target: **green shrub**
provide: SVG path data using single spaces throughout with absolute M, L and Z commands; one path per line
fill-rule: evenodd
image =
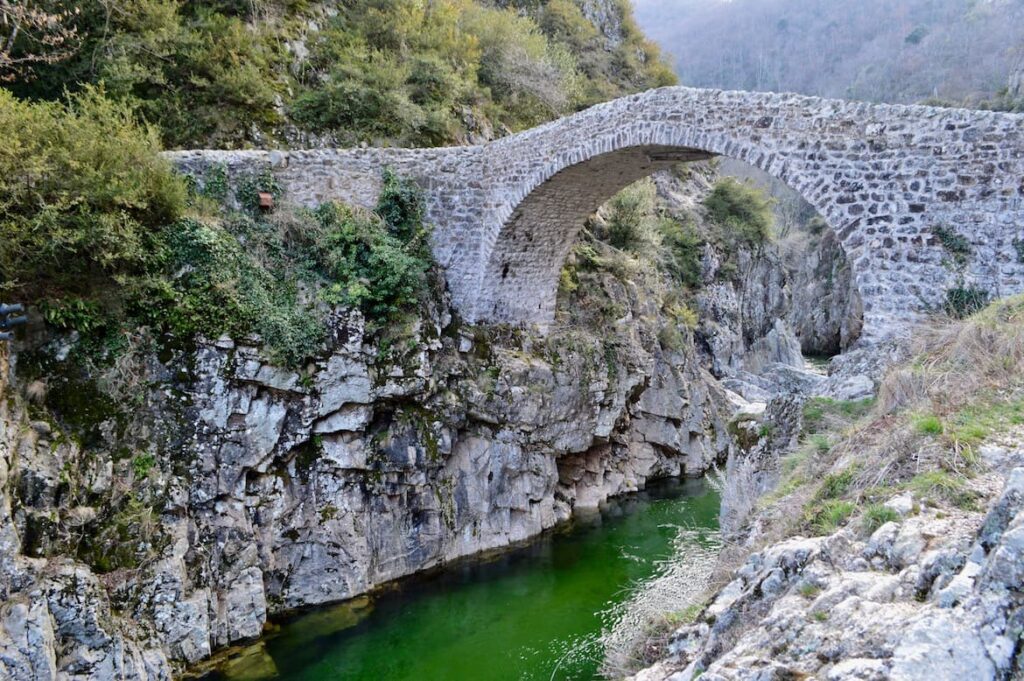
M 616 248 L 637 253 L 645 252 L 652 245 L 654 238 L 653 216 L 654 212 L 656 190 L 654 184 L 649 178 L 631 185 L 617 194 L 608 202 L 607 235 L 607 242 Z
M 1014 238 L 1012 244 L 1016 253 L 1016 259 L 1018 263 L 1024 263 L 1024 239 Z
M 914 419 L 914 428 L 919 434 L 926 435 L 941 435 L 944 431 L 944 426 L 942 420 L 933 415 L 920 415 Z
M 320 350 L 326 334 L 315 300 L 301 299 L 299 291 L 302 285 L 319 291 L 319 298 L 326 303 L 360 308 L 371 322 L 382 322 L 413 310 L 429 291 L 428 272 L 432 265 L 428 231 L 422 223 L 423 201 L 417 187 L 387 172 L 378 209 L 386 217 L 336 204 L 324 204 L 314 210 L 265 216 L 255 211 L 228 215 L 222 224 L 185 219 L 162 231 L 158 243 L 160 269 L 134 281 L 132 314 L 150 325 L 167 328 L 179 336 L 228 334 L 234 336 L 260 334 L 272 360 L 294 367 Z M 254 203 L 257 190 L 276 190 L 273 177 L 256 175 L 240 180 L 237 198 L 244 209 Z
M 659 344 L 663 350 L 673 352 L 681 351 L 686 345 L 686 338 L 673 323 L 666 323 L 658 332 L 658 338 Z
M 844 523 L 853 513 L 857 507 L 851 502 L 839 500 L 829 500 L 818 504 L 813 504 L 808 508 L 806 516 L 810 526 L 815 532 L 822 535 L 831 533 Z
M 99 304 L 92 300 L 69 297 L 57 300 L 41 300 L 38 306 L 45 320 L 54 327 L 65 330 L 76 330 L 82 333 L 89 333 L 105 326 L 109 320 Z
M 390 233 L 388 225 L 376 215 L 362 213 L 336 204 L 325 204 L 315 212 L 325 231 L 323 261 L 330 283 L 321 296 L 329 303 L 361 307 L 369 318 L 383 318 L 413 307 L 428 289 L 427 275 L 431 262 L 426 232 L 421 230 L 411 241 L 404 242 Z
M 943 247 L 952 257 L 955 263 L 962 266 L 968 259 L 973 251 L 970 243 L 967 238 L 954 230 L 944 226 L 939 226 L 933 229 L 933 233 Z
M 946 295 L 946 301 L 944 307 L 947 314 L 956 319 L 963 319 L 980 311 L 987 306 L 990 298 L 989 292 L 981 288 L 970 286 L 958 286 L 947 290 Z
M 612 47 L 573 0 L 485 3 L 474 0 L 364 0 L 340 3 L 331 17 L 321 16 L 307 0 L 199 0 L 192 2 L 152 0 L 113 3 L 99 0 L 74 2 L 75 47 L 70 56 L 56 63 L 25 64 L 10 85 L 21 98 L 55 100 L 86 85 L 104 83 L 113 99 L 136 106 L 141 117 L 157 126 L 168 146 L 219 148 L 266 146 L 289 130 L 288 123 L 318 135 L 328 133 L 345 145 L 360 141 L 425 145 L 453 144 L 491 129 L 520 129 L 588 105 L 626 94 L 676 82 L 670 68 L 637 28 L 628 3 L 617 0 L 610 10 L 619 15 L 621 40 Z M 310 53 L 301 59 L 287 47 L 301 37 Z M 304 29 L 315 13 L 318 31 Z
M 774 220 L 772 209 L 772 200 L 756 187 L 727 176 L 718 181 L 709 195 L 705 198 L 704 203 L 712 220 L 722 231 L 726 240 L 756 247 L 771 239 Z
M 506 10 L 484 7 L 468 8 L 461 22 L 467 32 L 475 38 L 479 47 L 479 66 L 477 71 L 480 85 L 488 90 L 497 102 L 520 124 L 534 124 L 569 111 L 580 94 L 580 82 L 575 58 L 565 46 L 549 42 L 532 18 L 520 14 L 511 8 Z
M 388 57 L 372 58 L 368 53 L 350 57 L 351 61 L 336 63 L 329 81 L 320 87 L 306 91 L 296 99 L 290 110 L 293 119 L 307 129 L 318 131 L 333 131 L 341 133 L 343 140 L 349 142 L 408 137 L 423 121 L 423 110 L 408 99 L 403 87 L 404 77 L 398 62 Z
M 705 242 L 691 224 L 686 224 L 667 218 L 656 221 L 661 236 L 662 248 L 660 252 L 661 266 L 683 286 L 696 289 L 703 285 L 701 257 Z
M 6 91 L 0 90 L 0 198 L 0 277 L 27 299 L 69 300 L 87 297 L 101 288 L 114 288 L 119 277 L 142 270 L 151 264 L 153 236 L 161 226 L 171 223 L 185 208 L 186 186 L 158 154 L 159 146 L 154 132 L 136 124 L 129 107 L 111 102 L 98 90 L 88 89 L 62 104 L 31 104 L 17 101 Z M 54 303 L 53 309 L 70 307 L 72 302 Z
M 423 223 L 425 212 L 424 196 L 421 189 L 413 183 L 398 176 L 389 169 L 385 169 L 383 176 L 383 183 L 375 211 L 384 222 L 390 234 L 401 241 L 408 243 L 425 241 L 426 235 Z
M 828 437 L 822 434 L 813 434 L 808 439 L 809 443 L 818 454 L 826 454 L 831 448 L 831 443 Z
M 300 301 L 300 283 L 321 290 L 325 301 L 361 307 L 372 321 L 412 309 L 427 290 L 427 273 L 432 264 L 419 189 L 387 173 L 377 215 L 329 205 L 314 213 L 302 211 L 291 217 L 262 215 L 255 208 L 260 190 L 280 195 L 280 188 L 269 171 L 238 179 L 236 196 L 245 213 L 224 212 L 220 219 L 180 218 L 186 207 L 186 183 L 158 156 L 159 147 L 153 132 L 136 124 L 130 108 L 112 102 L 96 90 L 88 89 L 65 104 L 26 104 L 0 90 L 0 181 L 0 274 L 17 296 L 37 305 L 50 325 L 100 338 L 118 339 L 122 326 L 147 325 L 181 337 L 260 334 L 272 359 L 293 366 L 319 351 L 326 333 L 314 300 Z M 229 183 L 224 167 L 211 169 L 192 205 L 225 200 Z
M 816 494 L 815 499 L 820 500 L 834 499 L 840 497 L 848 490 L 854 479 L 856 471 L 853 466 L 835 474 L 830 474 L 825 477 Z
M 814 599 L 821 593 L 822 589 L 817 585 L 810 582 L 805 582 L 799 587 L 798 591 L 801 596 L 808 599 Z
M 185 337 L 201 334 L 208 336 L 227 334 L 238 337 L 256 333 L 264 339 L 266 350 L 271 359 L 284 365 L 295 366 L 318 351 L 324 339 L 323 323 L 315 310 L 298 303 L 296 273 L 266 266 L 258 260 L 253 251 L 259 242 L 250 238 L 246 248 L 234 233 L 220 226 L 190 219 L 180 221 L 164 231 L 160 237 L 164 269 L 138 282 L 134 290 L 137 307 L 131 310 L 137 319 Z M 239 232 L 247 222 L 228 224 Z
M 132 458 L 131 465 L 136 478 L 145 478 L 156 463 L 154 455 L 149 453 L 137 454 Z
M 260 214 L 259 193 L 270 193 L 275 202 L 279 202 L 284 192 L 270 168 L 266 167 L 259 171 L 247 173 L 236 182 L 235 198 L 238 204 L 243 210 L 255 215 Z M 224 193 L 219 184 L 218 169 L 213 169 L 212 185 L 208 181 L 204 186 L 204 193 L 210 196 L 210 192 L 215 192 L 218 196 Z M 205 191 L 209 187 L 209 192 Z
M 287 92 L 288 79 L 280 43 L 267 22 L 248 23 L 241 18 L 211 11 L 207 3 L 174 3 L 163 0 L 139 0 L 120 4 L 114 12 L 103 2 L 83 2 L 79 21 L 84 39 L 83 50 L 67 65 L 73 72 L 65 85 L 76 88 L 75 78 L 105 84 L 112 98 L 135 105 L 144 119 L 152 122 L 162 130 L 164 142 L 170 146 L 216 148 L 240 145 L 249 140 L 254 130 L 268 131 L 282 122 L 277 99 Z M 40 79 L 61 82 L 60 76 Z

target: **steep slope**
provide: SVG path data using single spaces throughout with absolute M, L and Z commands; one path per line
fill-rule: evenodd
M 903 103 L 931 100 L 952 103 L 977 103 L 991 99 L 1004 88 L 1024 42 L 1024 5 L 1018 0 L 959 0 L 888 2 L 876 0 L 857 2 L 774 0 L 701 1 L 637 0 L 637 14 L 643 28 L 674 57 L 681 80 L 686 85 L 732 89 L 790 91 L 814 95 Z
M 483 139 L 531 126 L 614 96 L 675 82 L 672 74 L 633 23 L 628 3 L 617 0 L 553 0 L 541 2 L 350 0 L 341 3 L 286 0 L 180 2 L 176 0 L 133 2 L 87 0 L 59 17 L 71 33 L 57 59 L 5 70 L 0 61 L 0 78 L 20 97 L 57 99 L 88 84 L 102 84 L 108 98 L 135 106 L 139 117 L 157 126 L 167 147 L 203 148 L 376 144 L 431 146 Z M 12 62 L 39 48 L 39 42 L 27 31 L 15 35 Z M 30 9 L 49 9 L 45 0 L 32 0 Z
M 746 679 L 810 675 L 819 678 L 934 678 L 1017 679 L 1024 671 L 1020 634 L 1024 611 L 1020 587 L 1024 553 L 1020 535 L 1024 516 L 1024 419 L 1021 320 L 1024 303 L 1019 297 L 997 303 L 972 318 L 919 330 L 914 356 L 888 372 L 876 403 L 810 400 L 794 409 L 792 398 L 781 398 L 764 419 L 771 427 L 727 475 L 722 509 L 742 509 L 730 549 L 720 557 L 718 588 L 696 603 L 681 603 L 661 649 L 665 659 L 634 677 L 638 681 L 672 678 Z M 757 480 L 767 474 L 776 484 L 756 505 Z

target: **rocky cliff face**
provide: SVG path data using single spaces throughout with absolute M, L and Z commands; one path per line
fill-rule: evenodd
M 772 254 L 778 259 L 772 266 L 783 273 L 788 297 L 784 315 L 805 354 L 832 357 L 852 347 L 860 336 L 863 325 L 863 305 L 845 252 L 834 232 L 827 227 L 811 205 L 800 195 L 775 177 L 753 167 L 731 159 L 722 159 L 718 165 L 721 173 L 738 178 L 762 188 L 773 200 L 778 241 Z
M 853 280 L 853 274 L 845 254 L 832 230 L 825 230 L 811 238 L 807 248 L 794 255 L 796 262 L 791 262 L 790 269 L 794 274 L 792 283 L 793 299 L 789 318 L 804 353 L 810 355 L 835 356 L 850 348 L 860 336 L 863 323 L 863 306 Z
M 614 344 L 571 330 L 541 339 L 516 330 L 459 329 L 443 311 L 428 314 L 391 347 L 367 337 L 360 315 L 338 312 L 332 322 L 334 345 L 329 354 L 300 371 L 283 370 L 261 360 L 258 343 L 223 338 L 184 348 L 139 353 L 123 403 L 104 390 L 126 365 L 87 372 L 72 361 L 83 340 L 56 336 L 16 355 L 18 381 L 4 385 L 0 531 L 6 539 L 0 586 L 5 604 L 0 629 L 0 669 L 14 679 L 46 678 L 56 672 L 75 678 L 167 678 L 180 664 L 198 661 L 219 647 L 258 636 L 269 615 L 289 609 L 351 598 L 398 577 L 463 556 L 527 539 L 569 517 L 574 508 L 595 506 L 610 496 L 639 489 L 652 477 L 700 473 L 728 451 L 727 401 L 700 365 L 693 345 L 663 351 L 645 325 L 633 319 L 645 303 L 634 291 Z
M 705 284 L 695 297 L 700 321 L 692 332 L 664 315 L 665 282 L 655 272 L 625 280 L 610 270 L 590 275 L 583 301 L 599 311 L 599 318 L 559 325 L 544 338 L 520 329 L 462 327 L 439 300 L 404 326 L 369 333 L 360 314 L 339 309 L 330 313 L 330 351 L 300 370 L 286 370 L 262 359 L 259 339 L 212 339 L 171 347 L 139 330 L 117 360 L 95 355 L 87 338 L 42 332 L 42 320 L 3 369 L 0 530 L 4 545 L 0 576 L 0 667 L 10 678 L 164 678 L 230 644 L 258 637 L 274 613 L 356 597 L 396 578 L 465 556 L 523 541 L 614 495 L 642 489 L 649 478 L 701 474 L 734 447 L 728 427 L 738 400 L 717 381 L 801 366 L 799 346 L 786 323 L 792 300 L 788 274 L 775 247 L 737 253 L 736 276 L 719 276 L 723 254 L 708 246 L 701 261 Z M 658 179 L 665 210 L 693 214 L 714 173 L 697 171 L 690 179 Z M 768 380 L 760 389 L 766 394 L 778 386 Z
M 697 341 L 713 374 L 720 378 L 743 372 L 759 373 L 774 362 L 802 368 L 803 361 L 798 344 L 786 320 L 793 305 L 789 273 L 776 243 L 767 242 L 755 248 L 742 246 L 728 254 L 711 243 L 711 230 L 700 202 L 711 190 L 719 175 L 713 164 L 690 164 L 685 175 L 662 173 L 655 176 L 660 211 L 685 224 L 692 225 L 707 242 L 701 254 L 701 284 L 694 294 L 698 323 L 696 330 Z M 732 259 L 727 273 L 723 260 Z

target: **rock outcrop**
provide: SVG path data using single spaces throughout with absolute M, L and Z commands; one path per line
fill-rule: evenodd
M 812 241 L 807 249 L 801 250 L 799 262 L 792 267 L 795 272 L 792 284 L 792 309 L 789 319 L 805 355 L 834 356 L 850 348 L 859 337 L 863 326 L 863 306 L 853 278 L 853 273 L 842 247 L 832 231 L 826 229 Z
M 332 318 L 333 348 L 318 361 L 294 371 L 264 362 L 255 340 L 220 338 L 155 354 L 144 350 L 115 369 L 130 377 L 131 409 L 96 387 L 116 375 L 66 360 L 79 350 L 74 338 L 45 338 L 18 353 L 17 385 L 4 385 L 4 447 L 0 455 L 0 535 L 5 543 L 0 571 L 0 669 L 13 679 L 48 678 L 51 672 L 75 678 L 163 678 L 225 646 L 259 636 L 271 614 L 351 598 L 396 578 L 464 556 L 525 540 L 570 517 L 575 508 L 596 506 L 613 495 L 642 489 L 649 478 L 699 474 L 729 451 L 726 424 L 732 410 L 690 344 L 663 351 L 645 322 L 626 316 L 612 337 L 598 338 L 572 329 L 546 339 L 515 330 L 459 328 L 440 307 L 415 323 L 405 336 L 389 344 L 366 336 L 360 314 L 337 312 Z M 639 310 L 648 303 L 634 290 L 624 309 Z M 28 403 L 29 381 L 38 387 L 40 405 Z
M 673 634 L 669 658 L 635 676 L 633 681 L 690 680 L 701 669 L 700 679 L 724 680 L 807 677 L 826 679 L 1008 679 L 1021 677 L 1020 633 L 1024 618 L 1024 600 L 1020 588 L 1024 574 L 1024 468 L 1018 467 L 987 481 L 997 491 L 987 512 L 930 508 L 908 493 L 892 498 L 886 505 L 896 518 L 868 535 L 850 527 L 825 537 L 789 539 L 750 556 L 694 623 Z M 1024 462 L 1021 450 L 998 452 L 1017 464 Z

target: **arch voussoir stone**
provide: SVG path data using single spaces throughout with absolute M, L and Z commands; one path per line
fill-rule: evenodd
M 386 166 L 420 183 L 426 191 L 428 218 L 435 224 L 434 251 L 445 272 L 455 305 L 466 321 L 547 324 L 552 320 L 559 272 L 578 230 L 603 201 L 633 181 L 679 162 L 721 155 L 744 161 L 784 181 L 813 205 L 839 237 L 853 266 L 865 310 L 865 338 L 878 339 L 901 331 L 922 312 L 942 305 L 949 288 L 973 285 L 999 297 L 1024 290 L 1024 265 L 1017 246 L 1024 240 L 1024 115 L 915 106 L 875 105 L 786 94 L 663 88 L 605 103 L 557 121 L 485 145 L 437 149 L 378 149 L 232 152 L 190 151 L 169 154 L 181 169 L 200 178 L 208 166 L 221 162 L 234 173 L 269 167 L 292 201 L 309 205 L 332 199 L 372 206 L 379 190 L 381 172 Z M 971 257 L 953 262 L 935 233 L 939 227 L 960 233 L 971 243 Z

